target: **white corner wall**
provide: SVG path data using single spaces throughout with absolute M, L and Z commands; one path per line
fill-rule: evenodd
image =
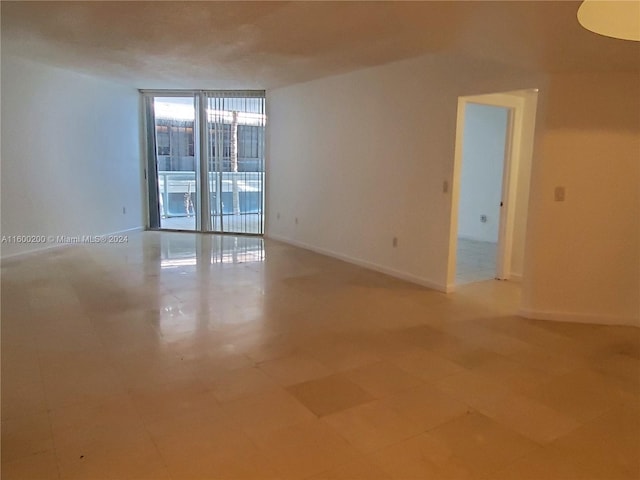
M 465 110 L 465 114 L 458 222 L 458 237 L 480 241 L 497 243 L 500 223 L 500 203 L 502 196 L 502 185 L 508 116 L 508 109 L 500 107 L 468 103 Z M 486 223 L 481 221 L 481 215 L 486 215 Z
M 267 110 L 269 121 L 267 144 L 267 236 L 325 253 L 442 290 L 446 290 L 451 206 L 450 191 L 443 193 L 443 182 L 452 180 L 458 96 L 516 90 L 537 87 L 541 79 L 493 64 L 444 56 L 426 56 L 273 90 L 267 91 Z M 393 247 L 393 237 L 398 239 L 397 248 Z
M 99 79 L 3 55 L 2 60 L 1 106 L 2 124 L 1 169 L 1 232 L 3 236 L 26 235 L 65 236 L 98 235 L 143 227 L 139 97 L 137 90 Z M 4 257 L 53 246 L 48 242 L 44 244 L 1 244 L 1 252 Z
M 514 222 L 512 251 L 511 270 L 510 274 L 512 279 L 522 279 L 523 276 L 529 205 L 532 163 L 533 163 L 535 138 L 537 137 L 537 118 L 538 92 L 529 90 L 511 93 L 522 98 L 524 110 L 520 153 L 517 185 L 516 206 Z
M 635 325 L 640 326 L 640 79 L 637 74 L 567 74 L 552 76 L 545 103 L 544 128 L 536 140 L 538 153 L 533 164 L 525 265 L 522 313 L 528 317 L 555 320 Z M 565 202 L 554 202 L 554 189 L 559 186 L 565 188 Z

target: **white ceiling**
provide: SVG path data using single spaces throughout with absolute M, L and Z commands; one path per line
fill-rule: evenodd
M 2 1 L 2 50 L 51 64 L 112 78 L 140 88 L 272 88 L 424 54 L 444 53 L 476 56 L 540 72 L 576 72 L 599 71 L 640 72 L 640 43 L 600 36 L 581 28 L 575 17 L 580 1 L 488 2 L 212 2 L 207 1 L 113 2 L 18 2 Z

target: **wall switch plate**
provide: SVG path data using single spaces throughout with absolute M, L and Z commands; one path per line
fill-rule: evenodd
M 392 241 L 392 245 L 395 249 L 398 245 L 398 239 L 397 237 L 393 237 Z
M 443 193 L 447 193 L 449 189 L 449 186 L 448 181 L 445 180 L 443 183 Z
M 554 192 L 554 198 L 556 202 L 561 202 L 565 201 L 565 187 L 561 186 L 556 186 Z
M 480 218 L 481 223 L 486 223 L 487 221 L 487 216 L 485 215 L 481 215 Z

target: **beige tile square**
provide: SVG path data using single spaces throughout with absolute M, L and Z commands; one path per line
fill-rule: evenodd
M 270 377 L 261 370 L 253 367 L 232 370 L 218 376 L 208 383 L 216 399 L 221 402 L 224 402 L 241 398 L 263 391 L 275 388 L 278 384 Z
M 129 390 L 129 396 L 141 419 L 146 423 L 152 423 L 170 417 L 174 418 L 197 411 L 209 410 L 219 408 L 214 394 L 197 381 L 182 381 L 163 384 L 153 384 L 143 385 Z
M 629 400 L 629 393 L 615 385 L 600 374 L 584 369 L 580 369 L 564 375 L 558 376 L 547 382 L 525 393 L 526 396 L 576 420 L 582 422 L 592 419 L 609 410 Z
M 392 409 L 387 407 L 379 400 L 323 417 L 322 421 L 329 425 L 338 432 L 360 451 L 366 453 L 393 444 L 422 432 L 421 426 L 400 415 Z
M 45 392 L 42 382 L 38 379 L 31 378 L 27 381 L 5 381 L 4 372 L 2 378 L 1 417 L 3 420 L 12 418 L 35 415 L 41 413 L 46 413 L 47 407 Z M 3 373 L 8 366 L 3 364 Z
M 445 479 L 456 480 L 462 480 L 478 478 L 473 469 L 469 470 L 463 465 L 458 464 L 450 448 L 438 440 L 425 434 L 421 434 L 379 450 L 367 456 L 369 461 L 387 473 L 391 478 L 399 480 Z
M 508 388 L 513 391 L 520 392 L 525 392 L 553 378 L 550 374 L 542 371 L 536 368 L 532 368 L 510 359 L 506 357 L 496 357 L 488 360 L 476 367 L 472 368 L 473 372 L 485 377 Z
M 451 396 L 477 409 L 489 407 L 504 397 L 512 393 L 509 389 L 502 385 L 472 372 L 466 372 L 446 377 L 438 381 L 434 384 L 438 389 Z
M 423 432 L 437 426 L 467 413 L 470 408 L 464 403 L 430 385 L 423 385 L 383 399 L 380 403 L 420 427 Z
M 224 445 L 211 449 L 205 449 L 201 446 L 197 446 L 188 452 L 182 452 L 178 455 L 168 457 L 166 461 L 172 479 L 186 479 L 199 480 L 203 479 L 220 480 L 236 479 L 241 480 L 278 480 L 282 478 L 272 465 L 272 461 L 252 446 L 241 447 Z
M 305 354 L 297 353 L 295 354 L 265 362 L 259 364 L 258 368 L 277 381 L 280 385 L 287 386 L 292 385 L 317 378 L 327 376 L 333 372 L 316 360 Z
M 389 362 L 382 361 L 351 370 L 345 373 L 347 377 L 373 395 L 379 398 L 420 385 L 422 382 L 418 377 L 411 374 Z
M 245 355 L 253 361 L 257 363 L 268 361 L 292 355 L 298 350 L 298 348 L 294 340 L 288 336 L 279 336 L 264 342 L 259 343 L 245 350 Z
M 260 436 L 257 440 L 258 447 L 273 464 L 279 473 L 285 478 L 304 478 L 352 461 L 358 457 L 356 450 L 343 438 L 328 426 L 317 420 L 310 420 L 296 425 L 274 430 Z
M 53 439 L 48 415 L 44 413 L 23 417 L 18 417 L 11 419 L 3 420 L 1 424 L 2 449 L 1 451 L 2 463 L 10 462 L 14 460 L 18 460 L 41 452 L 53 450 Z
M 367 347 L 365 343 L 360 342 L 358 338 L 354 338 L 348 335 L 322 335 L 320 338 L 304 343 L 303 347 L 306 353 L 334 371 L 339 372 L 356 368 L 374 363 L 380 360 L 379 355 L 373 350 Z
M 439 355 L 434 354 L 421 349 L 413 349 L 407 353 L 396 355 L 390 358 L 389 361 L 407 372 L 427 382 L 432 382 L 448 376 L 457 374 L 466 371 L 463 367 Z
M 177 418 L 168 418 L 148 426 L 151 437 L 160 452 L 165 463 L 173 478 L 221 478 L 262 478 L 275 478 L 275 473 L 269 460 L 257 450 L 255 446 L 239 425 L 222 410 L 212 412 L 195 413 Z
M 427 350 L 432 350 L 437 347 L 450 340 L 443 332 L 427 325 L 418 325 L 400 329 L 395 331 L 395 334 L 409 344 Z
M 56 452 L 57 456 L 61 479 L 75 479 L 79 480 L 94 479 L 98 480 L 141 479 L 151 479 L 168 480 L 170 476 L 159 453 L 151 441 L 147 441 L 143 444 L 139 444 L 134 447 L 115 447 L 105 448 L 96 445 L 77 451 L 62 450 Z
M 234 421 L 242 427 L 245 432 L 252 436 L 277 428 L 281 428 L 314 419 L 315 415 L 305 407 L 293 396 L 281 388 L 277 388 L 247 397 L 227 402 L 223 404 L 222 408 L 230 417 Z
M 55 480 L 59 479 L 57 462 L 54 451 L 43 451 L 17 460 L 2 462 L 2 466 L 1 471 L 3 480 Z
M 518 458 L 537 448 L 536 443 L 499 424 L 480 413 L 473 412 L 457 418 L 430 431 L 426 435 L 445 445 L 452 452 L 455 457 L 456 464 L 463 466 L 466 470 L 481 475 L 488 474 L 504 467 Z
M 494 403 L 487 404 L 479 410 L 490 418 L 530 439 L 542 444 L 549 442 L 572 431 L 580 425 L 575 419 L 560 413 L 545 405 L 517 393 L 503 397 Z
M 461 366 L 467 369 L 476 369 L 481 367 L 490 362 L 502 359 L 503 356 L 490 350 L 470 344 L 467 346 L 460 346 L 456 343 L 448 343 L 434 352 Z
M 640 472 L 626 469 L 616 462 L 611 462 L 606 455 L 598 455 L 592 458 L 585 452 L 572 454 L 557 448 L 550 444 L 529 453 L 486 477 L 489 480 L 512 480 L 516 478 L 524 480 L 586 480 L 637 480 Z
M 381 469 L 365 458 L 361 458 L 341 466 L 310 477 L 309 480 L 390 480 L 392 477 Z
M 571 459 L 573 464 L 580 466 L 580 470 L 585 472 L 585 477 L 598 478 L 640 478 L 640 472 L 640 412 L 640 404 L 633 407 L 621 406 L 610 410 L 603 415 L 588 422 L 555 441 L 549 446 L 566 458 Z
M 375 398 L 365 390 L 355 383 L 349 380 L 346 376 L 338 374 L 320 378 L 287 387 L 287 391 L 311 411 L 315 414 L 320 417 L 350 408 L 370 401 Z
M 68 375 L 57 377 L 44 377 L 44 384 L 48 407 L 54 409 L 71 405 L 91 403 L 98 404 L 106 397 L 117 394 L 122 394 L 126 391 L 115 370 L 111 366 L 91 371 L 79 371 Z
M 53 410 L 49 413 L 55 448 L 58 455 L 65 454 L 72 458 L 89 450 L 93 451 L 123 448 L 135 449 L 148 442 L 148 436 L 141 419 L 130 398 L 126 396 L 118 395 L 103 399 L 98 405 L 93 403 L 68 406 Z
M 562 375 L 584 367 L 587 363 L 584 358 L 564 352 L 547 349 L 537 345 L 527 350 L 518 351 L 508 356 L 526 367 L 537 369 L 553 375 Z
M 490 331 L 485 334 L 475 338 L 471 337 L 462 337 L 469 341 L 477 340 L 477 345 L 485 349 L 506 356 L 529 350 L 531 346 L 526 342 L 509 335 L 497 332 Z

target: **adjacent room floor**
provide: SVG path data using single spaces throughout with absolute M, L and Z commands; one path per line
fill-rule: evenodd
M 532 321 L 515 316 L 519 294 L 517 284 L 488 281 L 462 287 L 455 294 L 445 295 L 313 253 L 267 240 L 181 233 L 151 232 L 130 235 L 126 244 L 72 246 L 7 261 L 2 264 L 2 479 L 446 479 L 637 479 L 640 475 L 640 344 L 639 329 Z
M 496 277 L 496 264 L 497 244 L 494 242 L 486 242 L 462 238 L 458 238 L 457 245 L 456 268 L 456 284 L 459 285 L 492 279 Z

